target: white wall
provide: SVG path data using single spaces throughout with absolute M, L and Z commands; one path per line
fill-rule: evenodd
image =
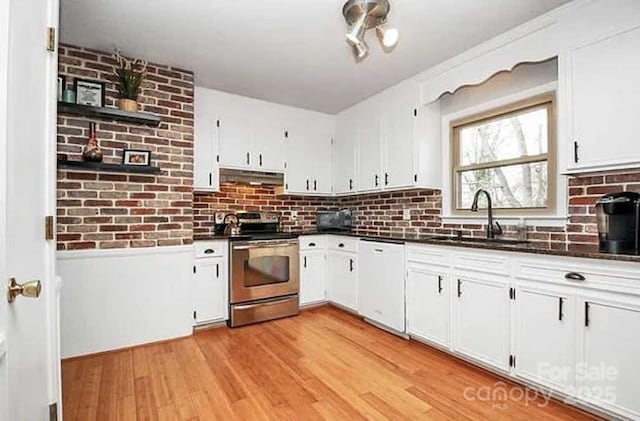
M 192 306 L 188 297 L 193 263 L 193 246 L 187 246 L 136 249 L 68 251 L 58 252 L 58 272 L 62 279 L 61 304 L 61 336 L 62 358 L 66 358 L 184 336 L 192 334 Z

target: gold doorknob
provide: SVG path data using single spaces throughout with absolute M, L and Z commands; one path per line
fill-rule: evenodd
M 29 281 L 23 284 L 18 284 L 15 278 L 10 278 L 8 285 L 7 299 L 9 303 L 13 303 L 17 296 L 21 295 L 25 297 L 34 298 L 39 297 L 41 290 L 41 283 L 39 280 Z

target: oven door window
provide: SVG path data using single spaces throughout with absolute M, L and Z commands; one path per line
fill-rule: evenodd
M 290 278 L 289 273 L 289 256 L 256 256 L 244 261 L 244 286 L 248 287 L 284 283 L 288 282 Z

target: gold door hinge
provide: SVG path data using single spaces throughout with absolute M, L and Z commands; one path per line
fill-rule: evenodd
M 49 215 L 45 217 L 45 239 L 48 240 L 53 240 L 54 238 L 54 217 L 51 215 Z
M 53 27 L 48 27 L 47 30 L 47 51 L 51 52 L 55 52 L 56 42 L 56 29 Z

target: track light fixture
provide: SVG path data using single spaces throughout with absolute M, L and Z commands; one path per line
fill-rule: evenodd
M 352 47 L 353 53 L 357 61 L 363 60 L 368 55 L 368 48 L 364 39 L 366 30 L 376 28 L 377 35 L 381 44 L 386 51 L 388 51 L 396 46 L 399 36 L 398 30 L 393 28 L 384 28 L 390 8 L 389 0 L 348 0 L 343 7 L 343 15 L 348 26 L 348 31 L 346 35 L 346 41 Z

